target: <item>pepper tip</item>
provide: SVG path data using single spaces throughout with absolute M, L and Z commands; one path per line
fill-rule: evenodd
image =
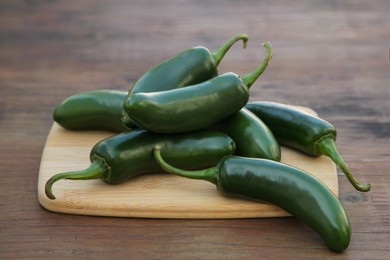
M 371 190 L 371 185 L 372 184 L 368 183 L 364 185 L 360 184 L 358 184 L 358 186 L 354 188 L 358 188 L 356 189 L 362 192 L 367 192 Z
M 50 182 L 50 180 L 46 183 L 45 188 L 45 193 L 48 198 L 52 200 L 55 200 L 56 198 L 53 193 L 52 190 L 52 182 Z
M 162 150 L 161 149 L 161 145 L 156 145 L 155 147 L 154 145 L 153 152 L 155 152 Z

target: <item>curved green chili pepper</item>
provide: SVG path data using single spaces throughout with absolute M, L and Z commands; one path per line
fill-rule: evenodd
M 216 51 L 212 53 L 206 47 L 197 47 L 186 50 L 170 58 L 155 66 L 145 73 L 132 87 L 129 91 L 126 100 L 136 93 L 145 93 L 163 91 L 180 88 L 190 85 L 196 84 L 210 79 L 218 75 L 217 67 L 225 55 L 236 41 L 242 40 L 245 48 L 249 37 L 245 34 L 240 34 L 233 37 L 224 44 Z M 135 125 L 125 112 L 123 110 L 122 119 L 124 125 L 131 128 Z
M 347 165 L 338 152 L 336 146 L 335 142 L 337 134 L 335 127 L 328 122 L 322 119 L 286 105 L 274 102 L 259 101 L 246 104 L 246 108 L 255 114 L 271 129 L 278 141 L 282 144 L 296 149 L 310 155 L 315 156 L 324 155 L 329 157 L 341 168 L 352 185 L 359 191 L 366 192 L 370 190 L 370 184 L 361 185 L 351 172 Z
M 278 161 L 281 159 L 281 152 L 279 144 L 270 130 L 260 119 L 246 108 L 242 108 L 240 111 L 219 122 L 211 128 L 224 132 L 233 139 L 236 145 L 236 155 L 240 156 L 267 159 Z
M 310 174 L 291 166 L 270 160 L 232 156 L 225 156 L 217 166 L 203 170 L 193 171 L 188 171 L 176 168 L 169 164 L 162 158 L 160 149 L 158 146 L 154 148 L 154 155 L 157 162 L 166 172 L 189 178 L 206 180 L 215 184 L 220 192 L 229 195 L 268 202 L 278 206 L 304 222 L 319 234 L 324 240 L 329 249 L 337 252 L 341 252 L 347 248 L 350 242 L 351 232 L 349 219 L 342 205 L 336 196 L 319 180 Z
M 262 44 L 266 48 L 267 53 L 261 65 L 253 72 L 241 77 L 233 73 L 226 73 L 218 76 L 208 81 L 183 88 L 157 92 L 133 94 L 130 98 L 125 101 L 124 108 L 129 117 L 141 128 L 154 132 L 165 133 L 172 133 L 194 131 L 211 125 L 237 112 L 244 107 L 249 98 L 249 89 L 256 80 L 265 70 L 272 56 L 272 46 L 267 42 Z
M 52 187 L 55 182 L 62 179 L 83 180 L 100 179 L 109 184 L 117 184 L 125 181 L 135 176 L 147 173 L 157 173 L 163 171 L 153 158 L 152 150 L 155 145 L 160 145 L 170 162 L 180 165 L 183 167 L 191 169 L 213 165 L 226 155 L 235 153 L 235 145 L 233 140 L 225 134 L 217 131 L 205 130 L 185 134 L 167 135 L 156 134 L 140 129 L 134 129 L 105 139 L 97 143 L 91 150 L 90 155 L 91 165 L 87 169 L 79 171 L 56 174 L 48 180 L 45 186 L 46 195 L 51 199 L 56 199 L 52 192 Z
M 121 121 L 122 110 L 122 106 L 128 92 L 112 90 L 94 90 L 92 91 L 78 93 L 67 98 L 56 107 L 53 114 L 53 119 L 61 126 L 70 130 L 101 130 L 117 132 L 121 132 L 126 130 Z

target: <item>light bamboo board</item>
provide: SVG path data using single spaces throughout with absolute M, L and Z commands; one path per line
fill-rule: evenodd
M 221 196 L 214 185 L 206 181 L 189 179 L 165 173 L 139 176 L 119 185 L 109 185 L 100 180 L 61 180 L 53 185 L 53 192 L 57 199 L 52 201 L 45 196 L 44 187 L 47 180 L 56 173 L 85 169 L 90 165 L 89 154 L 94 144 L 114 133 L 95 131 L 69 131 L 61 128 L 58 124 L 54 123 L 49 133 L 42 155 L 38 183 L 38 198 L 41 205 L 48 210 L 61 213 L 89 215 L 127 217 L 162 218 L 252 218 L 290 216 L 287 212 L 273 205 L 241 199 Z M 292 165 L 307 171 L 320 179 L 338 196 L 338 183 L 336 167 L 330 159 L 323 156 L 313 158 L 282 146 L 282 162 Z M 315 114 L 313 110 L 300 107 L 308 112 Z

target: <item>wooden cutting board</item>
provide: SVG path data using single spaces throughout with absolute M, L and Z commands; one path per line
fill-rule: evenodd
M 67 131 L 54 122 L 49 134 L 42 155 L 38 183 L 38 196 L 40 204 L 49 211 L 74 214 L 126 217 L 161 218 L 253 218 L 290 216 L 287 212 L 273 205 L 241 199 L 221 196 L 214 185 L 206 181 L 189 179 L 165 173 L 157 174 L 150 174 L 136 177 L 123 184 L 115 185 L 109 185 L 100 180 L 61 180 L 53 185 L 53 192 L 57 199 L 52 201 L 46 197 L 44 190 L 45 183 L 53 175 L 61 172 L 85 169 L 90 165 L 89 156 L 90 151 L 94 144 L 114 133 L 96 131 Z M 307 171 L 320 179 L 338 196 L 338 182 L 335 164 L 328 158 L 323 156 L 313 158 L 282 146 L 282 161 Z M 299 107 L 309 113 L 316 114 L 309 108 Z

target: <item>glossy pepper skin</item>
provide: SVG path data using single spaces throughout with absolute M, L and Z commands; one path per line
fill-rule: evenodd
M 343 171 L 353 186 L 359 191 L 366 192 L 370 190 L 370 184 L 362 185 L 355 179 L 347 165 L 338 152 L 335 144 L 337 133 L 335 127 L 328 122 L 320 118 L 286 105 L 274 102 L 262 101 L 247 103 L 246 108 L 260 118 L 271 130 L 280 144 L 294 148 L 309 155 L 315 156 L 324 155 L 332 159 Z
M 179 53 L 155 66 L 142 75 L 132 87 L 129 91 L 126 100 L 130 98 L 137 93 L 145 93 L 163 91 L 180 88 L 205 81 L 217 76 L 218 72 L 217 68 L 219 64 L 232 45 L 242 39 L 245 48 L 249 37 L 245 34 L 238 34 L 223 44 L 217 51 L 213 52 L 206 48 L 201 46 L 192 48 Z M 123 109 L 122 118 L 123 124 L 130 128 L 134 127 L 134 123 L 131 118 L 128 117 L 127 113 Z
M 163 133 L 175 133 L 195 131 L 209 126 L 239 111 L 248 102 L 249 96 L 249 89 L 255 81 L 265 70 L 272 55 L 272 46 L 267 42 L 262 45 L 267 49 L 267 54 L 261 65 L 253 72 L 241 78 L 241 77 L 234 73 L 228 72 L 201 83 L 189 86 L 183 88 L 157 92 L 133 94 L 130 98 L 125 101 L 124 108 L 127 114 L 133 121 L 137 125 L 141 128 L 154 132 Z
M 127 95 L 127 91 L 99 90 L 75 94 L 68 98 L 59 105 L 55 110 L 54 117 L 59 124 L 63 127 L 70 130 L 105 130 L 115 132 L 122 132 L 128 130 L 122 124 L 120 117 L 122 110 L 122 105 Z M 266 125 L 256 116 L 244 108 L 238 112 L 216 124 L 212 129 L 216 129 L 225 133 L 233 139 L 236 144 L 236 155 L 251 157 L 262 158 L 280 161 L 280 148 L 272 133 Z M 82 109 L 85 105 L 86 109 Z
M 321 236 L 330 250 L 337 252 L 341 252 L 349 246 L 351 235 L 350 223 L 347 215 L 342 205 L 336 196 L 319 180 L 310 174 L 294 167 L 282 163 L 264 159 L 229 156 L 224 157 L 217 166 L 203 170 L 193 171 L 188 171 L 173 167 L 162 158 L 160 148 L 155 146 L 154 153 L 155 159 L 166 172 L 189 178 L 206 180 L 215 184 L 220 192 L 227 195 L 268 202 L 278 206 L 296 217 L 309 226 Z
M 233 139 L 236 145 L 236 155 L 245 157 L 269 159 L 276 161 L 280 161 L 281 157 L 281 152 L 279 144 L 270 129 L 255 115 L 246 108 L 242 108 L 240 111 L 224 119 L 213 126 L 213 129 L 216 129 L 225 133 Z
M 127 92 L 114 90 L 102 89 L 104 90 L 96 90 L 78 93 L 67 98 L 56 107 L 53 113 L 53 119 L 61 126 L 69 130 L 100 130 L 116 132 L 121 132 L 126 130 L 127 128 L 123 126 L 121 119 L 122 111 L 122 105 L 127 95 Z
M 100 179 L 109 184 L 116 184 L 121 183 L 135 176 L 148 173 L 157 173 L 163 171 L 155 161 L 152 153 L 153 147 L 157 145 L 161 146 L 169 161 L 188 169 L 193 169 L 210 166 L 215 164 L 226 155 L 235 153 L 235 144 L 233 140 L 225 134 L 221 132 L 209 130 L 203 130 L 195 132 L 183 134 L 167 135 L 156 134 L 140 129 L 134 129 L 107 138 L 97 143 L 92 149 L 90 153 L 91 166 L 86 169 L 80 171 L 60 173 L 55 175 L 48 180 L 45 186 L 46 195 L 51 199 L 56 199 L 52 192 L 52 187 L 55 182 L 62 179 L 83 180 Z

